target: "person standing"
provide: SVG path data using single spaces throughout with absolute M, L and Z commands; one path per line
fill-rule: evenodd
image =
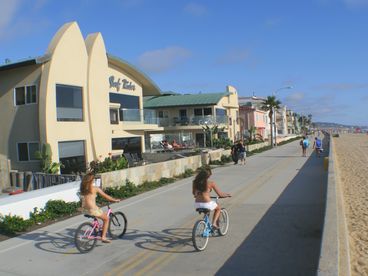
M 234 165 L 238 164 L 238 154 L 237 145 L 235 141 L 234 142 L 231 148 L 231 155 L 234 162 Z
M 322 141 L 317 137 L 315 137 L 315 140 L 313 144 L 313 150 L 314 148 L 316 152 L 316 156 L 319 157 L 321 156 L 321 152 L 323 151 L 322 148 Z
M 306 153 L 307 149 L 309 146 L 309 141 L 307 137 L 308 136 L 303 136 L 303 138 L 300 143 L 300 144 L 302 148 L 302 156 L 305 157 L 306 157 Z
M 242 140 L 240 140 L 237 145 L 238 159 L 240 160 L 240 164 L 245 165 L 246 150 Z

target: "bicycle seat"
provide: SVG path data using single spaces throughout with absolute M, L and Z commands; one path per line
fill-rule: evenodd
M 201 215 L 201 213 L 205 213 L 205 214 L 210 212 L 210 209 L 204 208 L 196 208 L 196 211 L 200 213 Z
M 84 214 L 85 217 L 94 219 L 95 217 L 96 216 L 87 215 L 89 214 Z

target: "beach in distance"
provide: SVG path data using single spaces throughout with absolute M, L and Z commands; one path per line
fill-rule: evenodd
M 336 157 L 336 166 L 338 173 L 340 188 L 343 194 L 344 208 L 346 219 L 350 252 L 350 263 L 352 275 L 368 275 L 368 134 L 343 134 L 337 138 L 333 138 Z

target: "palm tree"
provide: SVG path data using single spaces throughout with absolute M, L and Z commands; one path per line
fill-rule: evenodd
M 280 108 L 281 102 L 278 100 L 277 100 L 275 96 L 268 96 L 262 103 L 262 107 L 261 105 L 262 110 L 270 112 L 269 113 L 270 122 L 271 138 L 271 144 L 272 148 L 274 146 L 273 139 L 273 116 L 274 111 Z

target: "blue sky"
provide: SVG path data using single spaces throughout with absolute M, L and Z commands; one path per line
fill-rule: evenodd
M 346 124 L 368 125 L 368 0 L 270 0 L 266 1 L 236 0 L 207 0 L 199 1 L 169 0 L 63 0 L 0 0 L 0 64 L 7 58 L 13 61 L 43 55 L 56 31 L 66 22 L 77 21 L 84 36 L 94 32 L 102 32 L 108 52 L 125 60 L 141 69 L 164 91 L 173 91 L 181 93 L 196 93 L 223 92 L 227 84 L 235 86 L 240 96 L 268 96 L 281 87 L 292 85 L 293 89 L 281 89 L 276 95 L 281 102 L 300 114 L 313 114 L 313 120 Z

